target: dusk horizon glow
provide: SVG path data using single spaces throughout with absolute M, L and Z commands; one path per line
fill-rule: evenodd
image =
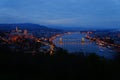
M 120 26 L 120 1 L 118 0 L 58 0 L 60 1 L 54 0 L 22 0 L 18 1 L 14 0 L 8 1 L 10 0 L 0 0 L 0 24 L 5 23 L 32 23 L 44 25 L 57 26 L 61 26 L 72 27 L 70 26 L 77 27 L 82 27 L 89 28 L 93 27 L 97 28 L 101 27 L 114 28 L 119 28 Z

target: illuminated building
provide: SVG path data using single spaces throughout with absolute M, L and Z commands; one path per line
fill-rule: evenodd
M 16 29 L 11 32 L 9 36 L 9 39 L 14 42 L 16 42 L 18 38 L 26 38 L 33 39 L 34 37 L 32 33 L 28 33 L 28 31 L 26 30 L 23 31 L 18 29 L 18 27 L 16 27 Z
M 85 42 L 85 40 L 86 39 L 82 38 L 81 42 Z
M 62 44 L 63 44 L 63 40 L 64 39 L 60 38 L 59 43 Z
M 27 35 L 28 33 L 28 31 L 26 30 L 24 30 L 24 35 Z
M 51 44 L 50 47 L 50 55 L 51 55 L 55 54 L 53 53 L 54 51 L 54 45 Z

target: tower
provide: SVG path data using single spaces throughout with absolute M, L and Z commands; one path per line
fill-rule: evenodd
M 17 26 L 16 28 L 16 32 L 18 32 L 19 31 Z
M 28 33 L 28 31 L 26 30 L 24 30 L 24 35 L 27 35 Z
M 61 37 L 59 40 L 60 45 L 61 44 L 63 43 L 63 39 Z

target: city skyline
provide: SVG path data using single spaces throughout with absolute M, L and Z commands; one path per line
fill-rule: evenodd
M 76 27 L 81 27 L 90 28 L 92 27 L 97 28 L 101 27 L 101 28 L 105 27 L 110 28 L 119 28 L 120 24 L 120 10 L 119 12 L 120 6 L 120 1 L 118 0 L 59 0 L 61 1 L 53 0 L 22 0 L 18 1 L 14 0 L 8 1 L 10 0 L 0 0 L 1 1 L 0 6 L 0 24 L 5 23 L 35 23 L 44 25 L 55 26 Z

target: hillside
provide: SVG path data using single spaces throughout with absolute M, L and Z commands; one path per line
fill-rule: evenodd
M 39 30 L 37 31 L 43 30 L 47 31 L 58 32 L 63 31 L 61 30 L 47 27 L 43 25 L 36 24 L 28 23 L 21 23 L 19 24 L 0 24 L 0 30 L 1 30 L 5 31 L 3 30 L 7 31 L 15 29 L 16 26 L 20 28 L 21 29 L 26 29 L 30 31 L 33 30 L 31 31 L 35 30 Z

